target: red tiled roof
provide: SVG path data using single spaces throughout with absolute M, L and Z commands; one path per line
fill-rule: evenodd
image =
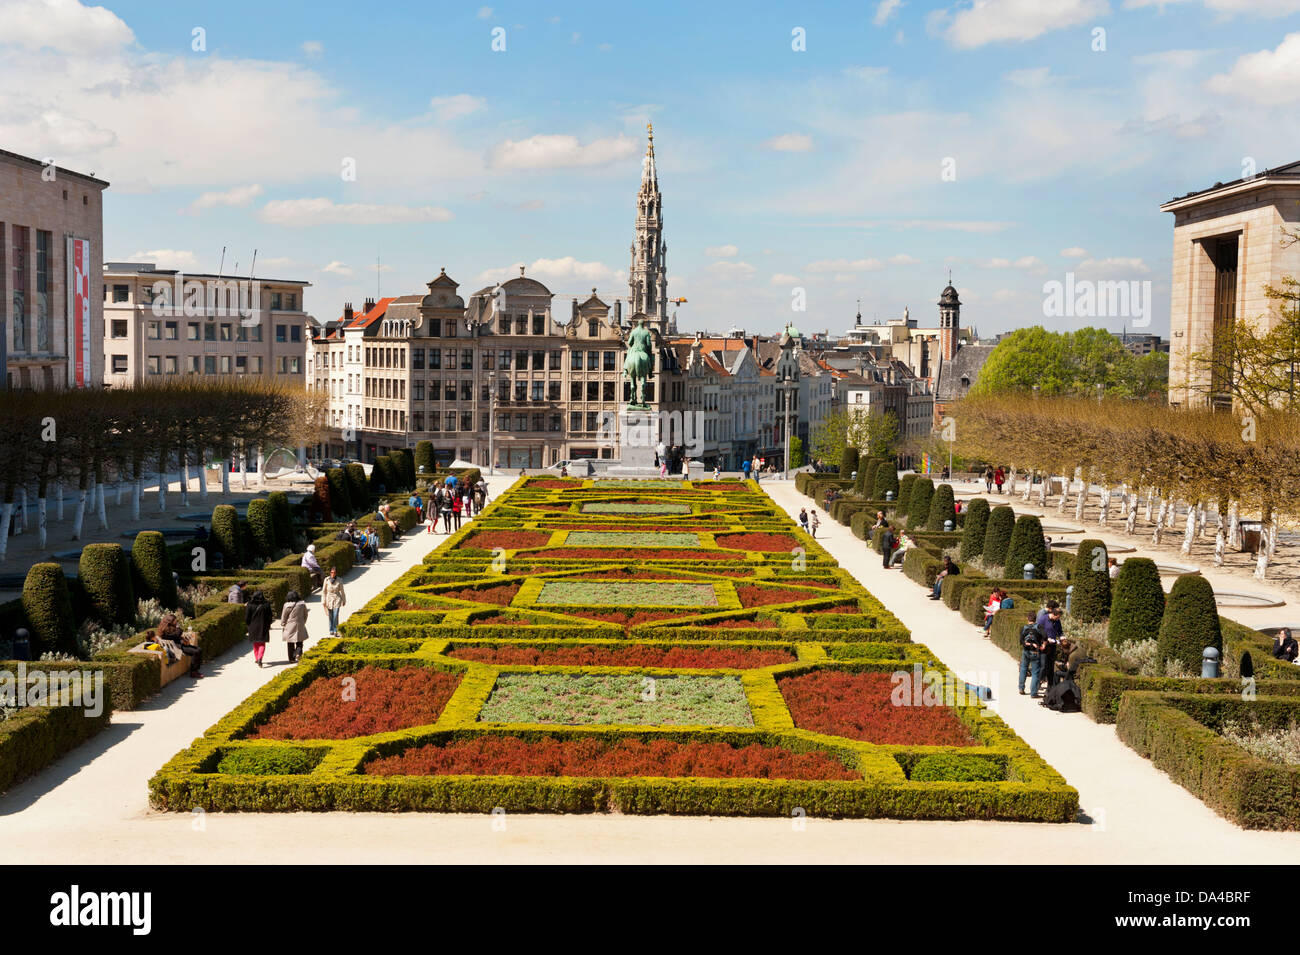
M 383 316 L 389 306 L 397 297 L 381 298 L 369 311 L 363 313 L 355 312 L 352 321 L 342 326 L 349 329 L 362 328 L 366 327 Z M 345 322 L 346 315 L 340 315 L 338 322 Z

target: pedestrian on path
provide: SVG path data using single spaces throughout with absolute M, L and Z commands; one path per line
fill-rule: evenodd
M 254 591 L 246 607 L 245 615 L 248 639 L 252 642 L 254 659 L 260 669 L 264 664 L 264 655 L 272 618 L 272 608 L 261 589 Z
M 811 535 L 815 540 L 817 531 L 820 525 L 820 522 L 818 512 L 814 509 L 811 515 L 810 522 L 810 529 Z
M 749 481 L 751 464 L 748 458 L 742 462 L 742 468 L 744 479 Z
M 1005 478 L 1005 473 L 1002 467 L 998 466 L 994 472 L 994 482 L 997 488 L 997 493 L 1002 495 Z
M 322 590 L 322 604 L 327 612 L 329 624 L 329 634 L 332 638 L 338 635 L 338 626 L 339 612 L 346 602 L 346 597 L 343 582 L 339 576 L 335 567 L 331 567 L 329 577 L 325 580 Z
M 1041 676 L 1041 651 L 1046 642 L 1043 633 L 1035 624 L 1035 615 L 1032 611 L 1027 614 L 1027 623 L 1022 629 L 1020 635 L 1022 650 L 1018 681 L 1018 690 L 1021 695 L 1025 695 L 1025 677 L 1031 677 L 1032 698 L 1038 698 L 1038 689 Z
M 304 643 L 307 638 L 307 606 L 296 590 L 289 590 L 282 609 L 280 620 L 283 630 L 283 638 L 288 646 L 288 662 L 293 663 L 300 659 Z
M 462 497 L 458 494 L 453 494 L 451 499 L 452 519 L 454 524 L 455 530 L 459 531 L 461 528 L 461 523 L 463 503 Z
M 720 475 L 720 465 L 716 462 L 713 471 L 713 480 L 718 482 Z
M 809 517 L 806 508 L 801 508 L 798 518 L 798 521 L 804 531 L 809 531 Z

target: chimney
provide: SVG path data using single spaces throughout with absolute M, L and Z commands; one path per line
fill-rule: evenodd
M 344 306 L 343 313 L 343 319 L 344 323 L 351 323 L 354 316 L 353 306 L 351 302 L 347 302 Z
M 614 313 L 615 325 L 622 325 L 622 301 L 620 299 L 615 301 L 614 306 Z
M 576 326 L 579 316 L 579 304 L 577 299 L 575 296 L 572 302 L 571 317 Z
M 373 310 L 376 304 L 375 300 L 371 298 L 366 298 L 364 305 L 364 312 L 368 313 Z

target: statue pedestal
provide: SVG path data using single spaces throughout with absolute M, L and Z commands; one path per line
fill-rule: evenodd
M 655 448 L 659 441 L 656 413 L 649 409 L 632 408 L 624 404 L 619 413 L 618 460 L 608 468 L 610 475 L 630 477 L 642 476 L 647 477 L 658 476 Z

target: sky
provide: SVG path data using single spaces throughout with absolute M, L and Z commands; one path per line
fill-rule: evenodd
M 859 307 L 866 322 L 910 315 L 932 325 L 949 271 L 963 301 L 962 322 L 985 337 L 1027 325 L 1132 327 L 1141 317 L 1049 315 L 1045 284 L 1070 280 L 1151 282 L 1150 331 L 1167 335 L 1172 217 L 1157 207 L 1169 198 L 1300 158 L 1300 0 L 887 0 L 853 3 L 381 3 L 269 2 L 79 4 L 76 0 L 0 0 L 0 147 L 105 179 L 104 258 L 208 272 L 247 273 L 256 248 L 258 276 L 307 280 L 306 309 L 322 322 L 370 296 L 418 293 L 444 267 L 465 294 L 525 269 L 555 292 L 555 314 L 566 315 L 573 296 L 625 297 L 646 123 L 653 122 L 668 249 L 668 285 L 681 329 L 845 331 Z

